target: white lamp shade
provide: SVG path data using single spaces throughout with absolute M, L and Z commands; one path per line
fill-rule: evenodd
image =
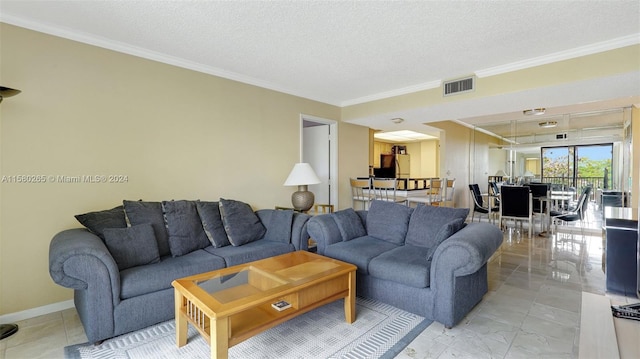
M 523 175 L 523 177 L 533 177 L 535 176 L 532 172 L 527 170 Z
M 495 175 L 495 176 L 499 176 L 506 177 L 507 175 L 504 170 L 499 170 Z
M 296 163 L 284 184 L 286 186 L 292 186 L 309 185 L 322 183 L 316 174 L 312 167 L 307 163 Z

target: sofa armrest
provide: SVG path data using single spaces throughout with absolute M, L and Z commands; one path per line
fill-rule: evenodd
M 432 283 L 435 278 L 433 276 L 437 275 L 443 271 L 447 271 L 456 276 L 462 276 L 474 273 L 487 262 L 503 241 L 503 235 L 499 228 L 494 225 L 486 223 L 470 223 L 447 239 L 440 244 L 434 253 L 432 265 Z
M 99 237 L 84 229 L 77 228 L 63 231 L 54 236 L 49 246 L 49 269 L 50 275 L 54 282 L 62 286 L 78 290 L 88 290 L 100 292 L 103 297 L 110 298 L 115 303 L 119 302 L 120 282 L 119 270 L 116 263 L 103 242 Z
M 307 251 L 310 237 L 307 230 L 307 224 L 311 216 L 307 214 L 301 213 L 294 213 L 292 227 L 291 242 L 297 250 L 303 250 Z
M 487 292 L 486 263 L 503 242 L 503 235 L 499 228 L 491 224 L 485 223 L 470 223 L 439 245 L 433 256 L 430 273 L 431 288 L 435 293 L 434 309 L 435 319 L 448 327 L 455 325 L 482 297 Z
M 336 243 L 343 241 L 343 239 L 339 229 L 334 219 L 332 214 L 325 214 L 312 217 L 307 223 L 307 230 L 309 235 L 317 244 L 317 254 L 324 254 L 327 246 Z

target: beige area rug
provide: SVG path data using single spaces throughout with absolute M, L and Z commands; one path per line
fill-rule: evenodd
M 238 359 L 259 358 L 393 358 L 403 350 L 416 336 L 430 325 L 432 321 L 379 302 L 357 297 L 356 310 L 357 316 L 354 324 L 347 324 L 344 319 L 344 306 L 341 300 L 323 306 L 268 330 L 229 349 L 229 357 Z M 69 359 L 84 359 L 113 358 L 126 359 L 153 358 L 210 358 L 210 347 L 194 328 L 189 325 L 188 344 L 180 349 L 176 347 L 174 321 L 172 320 L 154 326 L 108 340 L 96 347 L 90 343 L 65 347 L 65 357 Z

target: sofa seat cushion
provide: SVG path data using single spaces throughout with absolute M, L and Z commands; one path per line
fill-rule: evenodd
M 368 269 L 370 261 L 374 258 L 385 252 L 398 247 L 398 246 L 389 242 L 369 236 L 362 236 L 364 237 L 355 238 L 349 241 L 340 242 L 332 244 L 326 247 L 324 254 L 326 256 L 356 265 L 358 268 L 358 272 L 365 274 L 369 273 Z
M 213 255 L 204 250 L 197 250 L 179 257 L 164 257 L 159 263 L 135 267 L 120 271 L 121 289 L 120 299 L 125 299 L 170 288 L 173 280 L 205 272 L 223 268 L 225 267 L 224 259 Z
M 245 263 L 283 254 L 295 251 L 295 247 L 290 243 L 262 239 L 247 243 L 241 246 L 227 246 L 218 248 L 210 247 L 205 248 L 205 251 L 216 255 L 223 258 L 227 267 Z
M 424 247 L 405 245 L 388 251 L 372 259 L 369 265 L 369 274 L 374 277 L 391 281 L 418 288 L 430 287 L 430 275 L 431 261 L 426 261 L 426 256 L 429 249 Z

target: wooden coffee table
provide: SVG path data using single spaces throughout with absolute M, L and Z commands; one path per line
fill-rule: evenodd
M 187 323 L 191 323 L 211 344 L 211 358 L 228 358 L 228 348 L 245 340 L 265 330 L 320 306 L 344 298 L 345 319 L 348 324 L 355 320 L 355 276 L 356 266 L 343 262 L 304 251 L 298 251 L 240 265 L 179 279 L 172 282 L 175 292 L 175 305 L 176 337 L 178 348 L 187 344 Z M 279 311 L 273 308 L 272 304 L 282 300 L 288 302 L 292 307 Z

